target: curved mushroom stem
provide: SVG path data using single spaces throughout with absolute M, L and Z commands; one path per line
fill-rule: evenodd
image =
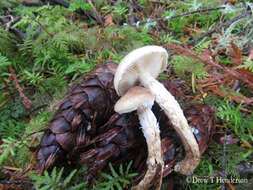
M 163 85 L 156 80 L 148 73 L 142 73 L 139 77 L 140 83 L 146 88 L 150 90 L 150 91 L 155 97 L 156 102 L 157 102 L 171 121 L 175 130 L 179 135 L 183 143 L 186 155 L 184 159 L 178 163 L 176 165 L 174 169 L 175 171 L 185 175 L 189 175 L 193 173 L 194 169 L 198 166 L 200 159 L 200 154 L 198 145 L 190 127 L 189 126 L 187 121 L 183 113 L 183 112 L 178 103 L 172 95 L 167 91 Z
M 153 181 L 156 190 L 160 189 L 162 181 L 163 161 L 161 146 L 160 133 L 159 127 L 155 116 L 151 110 L 151 109 L 147 107 L 142 106 L 137 109 L 137 112 L 144 136 L 146 140 L 148 149 L 147 168 L 148 166 L 147 171 L 144 177 L 140 183 L 133 187 L 132 186 L 132 190 L 142 190 L 149 189 L 151 185 L 152 187 Z

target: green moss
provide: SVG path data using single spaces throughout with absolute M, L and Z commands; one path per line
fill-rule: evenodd
M 210 75 L 206 72 L 206 71 L 204 67 L 205 65 L 201 62 L 197 61 L 196 59 L 192 57 L 182 56 L 173 56 L 171 63 L 173 63 L 173 67 L 177 75 L 178 75 L 182 78 L 187 79 L 187 74 L 185 73 L 188 72 L 195 75 L 198 79 L 202 79 Z M 190 76 L 188 76 L 188 77 L 192 77 Z

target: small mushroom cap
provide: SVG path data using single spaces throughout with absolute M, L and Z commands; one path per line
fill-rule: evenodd
M 127 90 L 133 86 L 136 86 L 140 74 L 148 72 L 149 74 L 155 78 L 162 72 L 166 69 L 167 64 L 168 54 L 166 50 L 162 47 L 153 45 L 149 46 L 145 46 L 132 51 L 122 59 L 119 65 L 115 74 L 114 81 L 114 87 L 118 95 L 122 96 Z
M 140 107 L 146 107 L 151 108 L 154 102 L 154 97 L 149 90 L 146 89 L 142 87 L 136 86 L 129 89 L 124 96 L 121 97 L 116 103 L 114 107 L 115 112 L 120 113 L 118 114 L 128 113 L 138 109 Z

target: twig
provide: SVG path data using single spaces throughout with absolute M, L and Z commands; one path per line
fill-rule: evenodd
M 26 34 L 22 32 L 16 28 L 12 28 L 12 29 L 9 30 L 21 39 L 24 40 L 26 38 Z
M 226 161 L 227 163 L 226 156 L 226 142 L 227 134 L 227 130 L 225 130 L 223 145 L 223 153 L 222 168 L 223 168 L 222 173 L 222 190 L 225 190 L 225 186 L 226 182 L 225 184 L 226 172 Z
M 206 12 L 213 11 L 221 9 L 225 9 L 225 7 L 213 7 L 215 8 L 210 8 L 195 10 L 196 11 L 187 12 L 180 14 L 172 16 L 167 18 L 168 17 L 150 19 L 150 22 L 159 21 L 165 21 L 171 19 L 173 19 L 179 17 L 190 15 L 192 14 Z M 138 22 L 141 24 L 145 23 L 144 21 L 142 22 Z
M 223 5 L 227 3 L 228 0 L 224 0 L 220 2 L 219 5 Z
M 133 21 L 135 21 L 133 13 L 134 9 L 134 4 L 132 0 L 128 0 L 130 1 L 129 17 L 127 18 L 129 18 L 129 22 L 131 26 L 133 26 L 135 22 Z
M 2 180 L 1 179 L 0 184 L 28 184 L 33 185 L 33 182 L 29 181 L 21 180 Z
M 245 83 L 247 83 L 250 88 L 253 88 L 253 82 L 249 80 L 249 79 L 239 72 L 235 70 L 231 70 L 230 68 L 226 67 L 224 67 L 220 65 L 212 60 L 210 55 L 206 52 L 201 56 L 193 53 L 187 46 L 184 41 L 184 43 L 185 47 L 184 47 L 177 45 L 171 44 L 167 44 L 167 45 L 169 49 L 173 49 L 177 51 L 176 53 L 185 52 L 183 53 L 187 56 L 191 56 L 196 58 L 202 62 L 206 63 L 215 67 L 218 69 L 223 70 L 223 71 L 244 82 Z
M 10 28 L 8 29 L 21 39 L 24 40 L 26 38 L 26 34 L 22 32 L 16 28 Z M 7 23 L 9 23 L 9 20 L 5 18 L 9 17 L 7 16 L 2 16 L 0 13 L 0 22 L 4 25 Z
M 5 28 L 5 29 L 9 29 L 12 24 L 14 23 L 14 19 L 12 15 L 8 15 L 4 17 L 6 18 L 10 18 L 10 21 L 9 21 L 4 24 Z
M 5 24 L 10 31 L 12 32 L 21 39 L 25 40 L 24 39 L 26 38 L 26 34 L 20 31 L 19 29 L 15 28 L 11 28 L 11 26 L 15 24 L 21 20 L 22 19 L 21 15 L 20 17 L 14 18 L 16 19 L 12 18 L 13 20 Z M 7 24 L 9 25 L 6 25 Z
M 70 7 L 69 6 L 69 3 L 64 1 L 65 0 L 50 0 L 50 2 L 60 5 L 66 8 Z
M 183 16 L 191 15 L 192 14 L 206 12 L 213 11 L 221 9 L 225 9 L 225 7 L 215 7 L 213 8 L 199 9 L 199 10 L 188 12 L 172 16 L 171 18 L 175 18 Z
M 101 24 L 101 26 L 104 26 L 104 23 L 101 17 L 96 9 L 96 8 L 93 4 L 91 0 L 88 0 L 88 2 L 92 8 L 95 14 L 95 15 L 97 22 Z
M 239 80 L 235 80 L 233 85 L 231 89 L 236 91 L 239 86 Z
M 8 16 L 2 16 L 0 13 L 0 23 L 1 21 L 4 25 L 5 24 L 9 22 L 9 20 L 5 18 Z
M 242 102 L 246 104 L 252 104 L 253 102 L 253 98 L 249 98 L 245 96 L 241 95 L 242 96 L 238 96 L 231 94 L 229 94 L 229 97 L 234 101 L 238 103 L 242 103 Z M 218 95 L 223 97 L 227 97 L 228 95 L 228 94 L 217 88 L 213 89 L 212 88 L 212 92 Z
M 252 175 L 253 173 L 253 165 L 251 164 L 249 163 L 251 162 L 245 162 L 243 163 L 239 163 L 241 164 L 237 165 L 236 169 L 239 174 L 246 175 Z
M 245 9 L 247 9 L 247 5 L 245 0 L 241 0 L 243 5 Z
M 31 2 L 27 1 L 29 2 L 24 1 L 23 0 L 22 5 L 27 6 L 41 6 L 44 4 L 41 2 Z
M 28 115 L 27 116 L 27 117 L 34 112 L 35 112 L 48 106 L 48 104 L 45 104 L 41 105 L 37 107 L 36 107 L 30 111 Z
M 202 34 L 196 38 L 192 40 L 187 43 L 188 46 L 193 45 L 198 41 L 210 35 L 220 29 L 226 26 L 230 25 L 235 22 L 251 14 L 252 13 L 251 10 L 249 10 L 240 15 L 235 17 L 234 18 L 223 23 L 210 30 L 205 33 Z
M 10 64 L 9 69 L 10 71 L 13 79 L 15 83 L 16 87 L 18 90 L 21 98 L 22 98 L 24 106 L 28 109 L 30 109 L 31 105 L 31 100 L 30 100 L 24 95 L 23 90 L 20 86 L 18 82 L 17 77 L 14 70 Z
M 103 22 L 101 18 L 101 17 L 96 18 L 96 14 L 94 17 L 94 15 L 90 15 L 87 11 L 76 10 L 78 11 L 76 11 L 78 14 L 85 15 L 90 19 L 94 20 L 99 21 L 100 18 L 101 22 L 98 23 L 103 24 Z M 63 0 L 50 0 L 48 1 L 52 4 L 57 4 L 66 8 L 69 8 L 69 3 Z
M 54 35 L 49 32 L 45 26 L 35 19 L 31 17 L 30 17 L 32 21 L 36 22 L 47 34 L 48 36 L 53 37 Z

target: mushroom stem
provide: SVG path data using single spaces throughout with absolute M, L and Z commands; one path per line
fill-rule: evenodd
M 143 133 L 147 143 L 148 151 L 148 157 L 146 162 L 147 164 L 147 170 L 145 175 L 141 182 L 132 188 L 132 190 L 146 190 L 154 184 L 155 190 L 159 190 L 161 186 L 162 180 L 163 162 L 161 144 L 159 127 L 156 118 L 151 109 L 154 103 L 154 97 L 150 91 L 142 87 L 136 86 L 129 89 L 116 103 L 113 109 L 120 114 L 127 113 L 137 110 L 137 113 Z
M 145 72 L 140 75 L 139 78 L 140 83 L 146 88 L 150 90 L 150 91 L 155 97 L 156 102 L 158 103 L 172 123 L 174 128 L 179 135 L 181 139 L 184 146 L 185 152 L 185 159 L 177 163 L 174 169 L 175 171 L 185 175 L 189 175 L 193 173 L 194 169 L 198 166 L 200 159 L 200 154 L 198 145 L 190 127 L 189 126 L 187 121 L 183 113 L 183 112 L 178 103 L 172 95 L 167 91 L 163 85 L 153 78 L 150 74 Z
M 142 129 L 145 138 L 147 143 L 148 150 L 147 167 L 147 171 L 143 179 L 140 183 L 133 187 L 132 186 L 132 190 L 144 190 L 149 188 L 152 184 L 152 181 L 156 183 L 152 185 L 154 185 L 156 190 L 160 189 L 162 181 L 163 162 L 161 146 L 160 133 L 159 126 L 156 119 L 155 115 L 153 113 L 150 108 L 144 107 L 142 106 L 137 109 L 137 112 Z

